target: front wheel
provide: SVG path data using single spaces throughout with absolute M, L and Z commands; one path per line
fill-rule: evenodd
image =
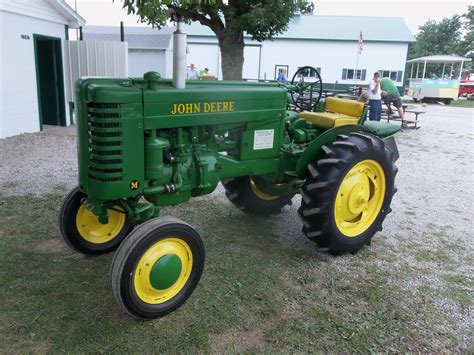
M 175 218 L 161 218 L 148 221 L 136 228 L 126 239 L 115 254 L 111 267 L 110 280 L 114 297 L 121 308 L 132 316 L 142 319 L 151 319 L 163 316 L 181 306 L 192 293 L 200 280 L 203 271 L 205 255 L 204 246 L 201 238 L 197 231 L 189 225 Z
M 62 237 L 69 246 L 75 250 L 87 255 L 98 255 L 110 252 L 116 249 L 122 241 L 130 232 L 133 228 L 133 224 L 128 220 L 125 214 L 114 209 L 108 211 L 109 219 L 107 224 L 100 223 L 97 216 L 90 212 L 83 203 L 86 195 L 82 193 L 77 186 L 66 196 L 60 209 L 59 222 L 59 226 Z
M 336 255 L 348 252 L 355 252 L 370 242 L 375 233 L 382 229 L 382 224 L 387 214 L 391 211 L 390 204 L 395 191 L 394 182 L 397 169 L 392 160 L 393 153 L 387 148 L 381 139 L 367 134 L 354 133 L 348 136 L 339 136 L 335 142 L 328 146 L 323 147 L 322 157 L 316 162 L 308 165 L 308 178 L 301 190 L 302 198 L 302 203 L 298 212 L 304 224 L 303 232 L 321 248 L 327 248 L 329 252 Z

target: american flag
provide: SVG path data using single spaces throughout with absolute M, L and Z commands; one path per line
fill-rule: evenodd
M 360 32 L 360 37 L 358 43 L 358 51 L 359 55 L 361 54 L 364 46 L 362 32 Z

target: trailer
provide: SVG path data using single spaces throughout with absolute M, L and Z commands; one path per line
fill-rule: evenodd
M 448 104 L 453 100 L 458 100 L 461 76 L 463 69 L 464 63 L 471 61 L 471 59 L 457 56 L 439 55 L 422 57 L 409 60 L 407 63 L 411 64 L 410 69 L 409 86 L 408 95 L 412 97 L 415 102 L 420 101 L 441 101 Z

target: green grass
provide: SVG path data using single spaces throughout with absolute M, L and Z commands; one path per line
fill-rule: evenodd
M 461 107 L 474 108 L 474 100 L 453 100 L 450 105 L 450 106 L 457 107 Z
M 207 255 L 204 275 L 195 292 L 183 307 L 166 317 L 153 321 L 138 321 L 121 312 L 113 299 L 108 282 L 108 275 L 112 254 L 88 259 L 68 249 L 60 238 L 57 228 L 57 212 L 62 196 L 49 195 L 42 198 L 28 197 L 3 197 L 0 203 L 0 261 L 0 353 L 53 352 L 219 352 L 368 352 L 457 351 L 456 333 L 445 331 L 458 321 L 447 311 L 441 315 L 435 304 L 449 299 L 456 307 L 469 305 L 464 276 L 453 274 L 444 280 L 450 287 L 445 290 L 416 288 L 405 284 L 438 273 L 437 267 L 420 270 L 406 266 L 397 270 L 397 253 L 410 253 L 411 246 L 401 250 L 389 245 L 382 234 L 374 241 L 383 248 L 366 248 L 357 254 L 336 258 L 312 250 L 298 250 L 272 232 L 272 220 L 281 216 L 262 219 L 245 216 L 229 203 L 199 198 L 178 207 L 163 210 L 165 215 L 173 215 L 195 226 L 204 237 Z M 451 259 L 435 251 L 419 255 L 423 261 L 435 262 L 443 266 Z M 398 235 L 400 243 L 411 240 L 410 235 Z M 444 329 L 442 334 L 436 329 Z

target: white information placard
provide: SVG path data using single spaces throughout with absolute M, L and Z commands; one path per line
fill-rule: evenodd
M 254 133 L 254 139 L 253 150 L 271 149 L 273 148 L 274 136 L 274 129 L 267 129 L 265 130 L 255 130 Z

